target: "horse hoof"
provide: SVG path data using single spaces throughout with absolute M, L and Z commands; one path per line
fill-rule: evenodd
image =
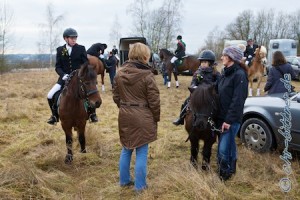
M 73 160 L 73 155 L 69 154 L 67 154 L 65 158 L 65 164 L 71 164 Z
M 176 86 L 176 88 L 179 88 L 179 86 Z
M 202 170 L 207 171 L 211 168 L 209 166 L 204 164 L 204 165 L 201 166 Z

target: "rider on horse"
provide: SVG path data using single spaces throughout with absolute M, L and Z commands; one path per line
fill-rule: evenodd
M 104 52 L 107 47 L 108 46 L 104 43 L 97 43 L 93 44 L 87 51 L 87 54 L 93 56 L 97 57 L 102 61 L 105 68 L 107 68 L 104 58 L 103 53 L 104 55 Z
M 182 37 L 183 36 L 179 35 L 177 37 L 177 49 L 175 51 L 175 56 L 171 59 L 170 63 L 171 62 L 175 70 L 176 72 L 177 70 L 175 62 L 176 60 L 181 59 L 185 56 L 186 44 L 182 41 Z
M 253 41 L 251 38 L 247 40 L 247 44 L 246 49 L 244 52 L 244 56 L 246 59 L 246 60 L 245 64 L 250 67 L 251 66 L 251 62 L 254 56 L 255 56 L 255 51 L 257 47 L 258 49 L 258 45 L 253 43 Z
M 59 77 L 57 82 L 52 88 L 47 95 L 48 103 L 52 112 L 52 117 L 51 115 L 50 119 L 46 122 L 52 125 L 56 124 L 59 120 L 57 104 L 58 94 L 63 87 L 65 83 L 69 78 L 69 75 L 75 70 L 80 68 L 84 63 L 88 61 L 86 52 L 85 47 L 76 43 L 78 35 L 76 30 L 72 28 L 68 28 L 63 32 L 63 37 L 66 43 L 66 44 L 57 48 L 56 60 L 56 64 L 55 69 Z M 92 122 L 96 122 L 97 118 L 94 110 L 90 110 L 89 114 Z
M 200 54 L 198 59 L 200 60 L 200 65 L 198 70 L 194 73 L 190 88 L 195 88 L 202 82 L 204 82 L 214 84 L 218 81 L 220 77 L 220 73 L 214 68 L 215 64 L 215 55 L 213 51 L 209 50 L 203 50 Z M 184 118 L 186 114 L 187 110 L 188 104 L 190 97 L 188 97 L 184 102 L 181 107 L 181 110 L 179 118 L 172 123 L 175 125 L 183 125 L 184 123 Z

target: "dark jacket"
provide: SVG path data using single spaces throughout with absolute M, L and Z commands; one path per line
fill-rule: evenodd
M 221 77 L 218 83 L 218 91 L 220 102 L 220 113 L 218 119 L 218 123 L 219 127 L 224 121 L 229 124 L 236 123 L 242 123 L 243 110 L 245 101 L 248 95 L 248 80 L 246 72 L 236 63 L 229 67 L 225 67 Z
M 94 44 L 87 50 L 87 54 L 98 57 L 100 56 L 100 50 L 101 50 L 103 55 L 105 48 L 103 44 L 101 43 L 96 43 Z
M 193 75 L 193 77 L 191 83 L 191 87 L 196 86 L 197 86 L 202 82 L 211 83 L 215 83 L 219 80 L 221 76 L 219 72 L 214 70 L 212 67 L 203 68 L 199 67 L 199 68 Z
M 258 45 L 257 44 L 253 44 L 253 47 L 252 47 L 249 45 L 246 46 L 246 49 L 244 53 L 244 58 L 245 56 L 247 60 L 248 58 L 248 56 L 250 55 L 253 57 L 249 60 L 253 60 L 251 59 L 255 56 L 254 52 L 255 53 L 256 48 L 258 48 Z
M 119 124 L 119 132 L 121 144 L 126 148 L 133 149 L 149 143 L 157 139 L 157 122 L 160 121 L 160 103 L 159 90 L 156 84 L 155 79 L 150 67 L 138 62 L 131 62 L 127 61 L 122 66 L 114 78 L 113 100 L 119 106 L 119 116 L 118 120 Z
M 81 45 L 75 44 L 72 48 L 71 55 L 68 54 L 68 49 L 67 51 L 66 45 L 61 46 L 57 48 L 56 61 L 55 69 L 56 71 L 59 76 L 59 78 L 57 82 L 57 83 L 61 85 L 65 82 L 61 79 L 65 74 L 69 74 L 73 71 L 80 68 L 82 64 L 83 64 L 88 61 L 86 52 L 85 47 Z
M 112 56 L 109 56 L 108 60 L 106 60 L 107 69 L 105 69 L 109 72 L 117 71 L 116 70 L 117 60 L 115 56 L 114 55 L 110 55 Z
M 112 49 L 112 51 L 113 55 L 119 54 L 118 53 L 118 49 Z
M 177 44 L 177 49 L 175 51 L 175 56 L 180 59 L 185 56 L 185 52 L 186 46 L 185 48 L 185 43 L 181 41 L 180 40 Z
M 295 73 L 289 63 L 284 64 L 279 66 L 272 66 L 269 72 L 266 84 L 264 88 L 265 92 L 266 92 L 267 90 L 268 94 L 279 93 L 283 93 L 288 91 L 289 90 L 285 88 L 284 82 L 283 82 L 279 79 L 284 78 L 280 71 L 279 72 L 278 67 L 282 72 L 284 74 L 290 74 L 292 80 L 294 80 L 296 77 Z

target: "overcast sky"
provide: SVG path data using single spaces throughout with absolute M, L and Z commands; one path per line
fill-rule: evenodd
M 37 43 L 41 38 L 39 37 L 40 31 L 38 24 L 45 23 L 46 15 L 46 8 L 48 3 L 51 2 L 55 9 L 55 16 L 63 14 L 65 18 L 63 25 L 64 28 L 71 27 L 75 28 L 79 35 L 77 42 L 88 48 L 94 43 L 98 42 L 107 43 L 110 50 L 113 44 L 109 43 L 109 35 L 116 16 L 117 16 L 122 27 L 121 30 L 122 37 L 127 37 L 132 27 L 132 21 L 131 17 L 126 11 L 128 7 L 135 0 L 39 0 L 1 0 L 1 2 L 6 1 L 13 13 L 13 24 L 11 25 L 10 32 L 13 36 L 13 41 L 14 45 L 8 53 L 38 53 Z M 208 33 L 218 26 L 221 31 L 230 23 L 243 11 L 248 9 L 253 11 L 255 14 L 263 9 L 267 11 L 272 8 L 277 12 L 291 13 L 300 9 L 300 0 L 226 0 L 183 0 L 184 4 L 182 8 L 182 30 L 181 34 L 187 46 L 187 53 L 195 53 L 203 45 Z M 155 0 L 150 4 L 152 8 L 159 8 L 164 0 Z M 63 38 L 60 44 L 64 44 Z

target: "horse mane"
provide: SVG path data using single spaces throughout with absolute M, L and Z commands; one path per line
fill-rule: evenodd
M 165 48 L 159 50 L 162 51 L 164 53 L 168 56 L 173 56 L 174 54 L 167 49 L 163 49 Z
M 213 110 L 217 110 L 218 103 L 217 102 L 217 96 L 214 85 L 212 84 L 206 83 L 202 83 L 198 85 L 197 89 L 194 90 L 191 96 L 191 110 L 196 113 L 206 114 L 208 115 L 212 114 Z

